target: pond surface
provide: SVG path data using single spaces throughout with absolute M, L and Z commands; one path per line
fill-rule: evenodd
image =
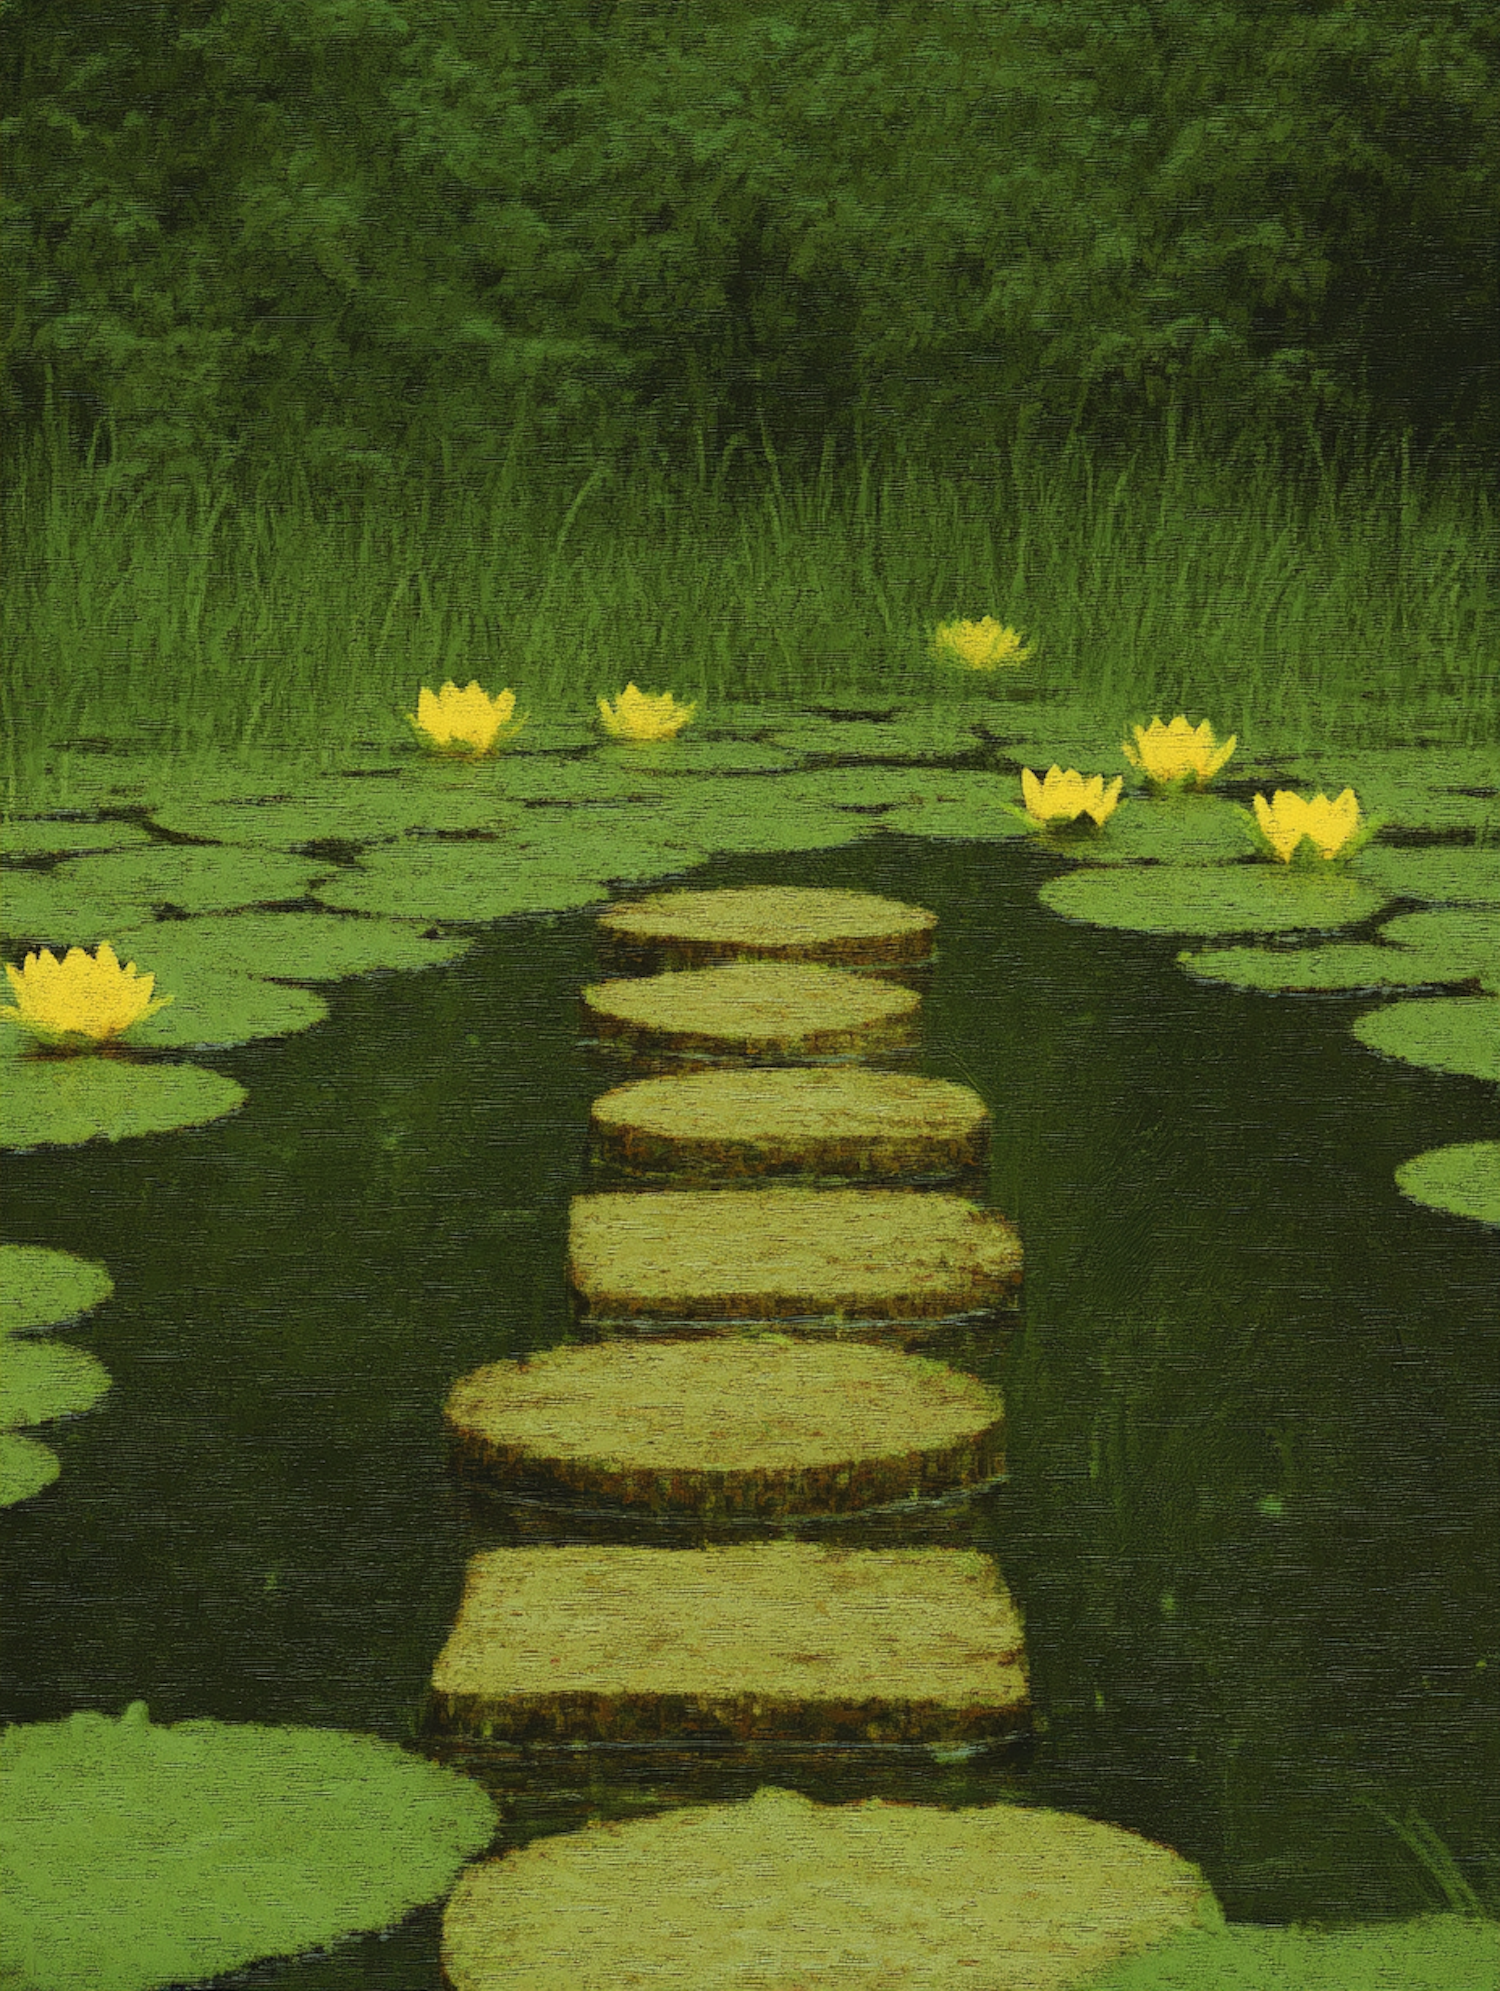
M 995 1369 L 1007 1392 L 1010 1480 L 977 1523 L 1024 1611 L 1040 1735 L 1017 1791 L 1141 1831 L 1200 1862 L 1231 1919 L 1365 1919 L 1443 1906 L 1444 1846 L 1481 1893 L 1500 1885 L 1500 1629 L 1493 1572 L 1500 1517 L 1496 1231 L 1404 1200 L 1392 1170 L 1423 1148 L 1491 1133 L 1493 1088 L 1378 1057 L 1348 1032 L 1371 996 L 1270 996 L 1191 981 L 1173 963 L 1181 942 L 1070 924 L 1037 903 L 1037 886 L 1064 866 L 1026 843 L 939 843 L 887 834 L 831 852 L 721 859 L 686 876 L 694 887 L 769 882 L 866 888 L 931 907 L 941 918 L 920 1069 L 975 1086 L 994 1117 L 991 1202 L 1020 1226 L 1027 1254 L 1022 1322 Z M 97 1411 L 46 1428 L 63 1477 L 4 1519 L 5 1717 L 28 1722 L 145 1699 L 156 1723 L 198 1716 L 343 1727 L 410 1741 L 472 1550 L 497 1537 L 447 1476 L 440 1407 L 453 1379 L 484 1362 L 557 1343 L 570 1332 L 564 1277 L 568 1198 L 583 1185 L 588 1103 L 618 1079 L 579 1046 L 578 988 L 596 975 L 594 913 L 502 921 L 455 965 L 327 986 L 331 1018 L 308 1032 L 196 1058 L 249 1087 L 243 1111 L 200 1129 L 10 1158 L 6 1236 L 104 1262 L 117 1291 L 65 1337 L 95 1352 L 114 1379 Z M 242 1972 L 238 1982 L 438 1987 L 439 1907 L 328 1957 Z M 596 1765 L 591 1783 L 538 1787 L 512 1810 L 502 1844 L 632 1803 Z M 959 1766 L 931 1791 L 937 1801 L 986 1801 Z

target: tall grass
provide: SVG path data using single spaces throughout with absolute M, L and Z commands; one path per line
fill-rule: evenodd
M 1500 738 L 1494 507 L 1483 488 L 1420 470 L 1400 443 L 1290 473 L 1269 443 L 1248 437 L 1229 461 L 1169 427 L 1132 455 L 1017 437 L 965 463 L 833 458 L 789 489 L 769 443 L 679 476 L 660 465 L 604 461 L 539 474 L 516 445 L 480 479 L 387 482 L 341 498 L 317 494 L 293 466 L 217 484 L 182 479 L 137 485 L 40 433 L 13 454 L 4 509 L 3 716 L 12 762 L 65 737 L 130 738 L 168 752 L 206 743 L 300 745 L 385 736 L 424 680 L 514 685 L 533 710 L 582 713 L 629 680 L 704 701 L 845 696 L 928 697 L 965 682 L 928 662 L 924 635 L 940 618 L 996 615 L 1036 641 L 1040 679 L 1119 716 L 1185 710 L 1253 740 L 1257 723 L 1319 739 L 1336 723 L 1351 742 L 1434 740 L 1470 745 Z

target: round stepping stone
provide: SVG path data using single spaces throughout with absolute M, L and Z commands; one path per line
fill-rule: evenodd
M 832 1175 L 905 1175 L 950 1173 L 984 1164 L 988 1151 L 989 1115 L 982 1099 L 968 1087 L 936 1079 L 866 1070 L 826 1068 L 711 1072 L 642 1080 L 610 1091 L 594 1102 L 589 1123 L 596 1160 L 641 1174 L 690 1171 L 739 1176 L 793 1171 Z
M 585 1317 L 639 1329 L 660 1322 L 812 1320 L 833 1329 L 867 1321 L 900 1322 L 950 1317 L 1010 1303 L 1023 1271 L 1020 1238 L 1007 1220 L 955 1195 L 905 1190 L 826 1190 L 776 1187 L 760 1190 L 605 1193 L 575 1197 L 570 1211 L 569 1278 Z
M 610 905 L 598 916 L 602 929 L 618 946 L 675 967 L 700 966 L 739 958 L 849 966 L 910 963 L 930 958 L 936 913 L 865 892 L 771 886 L 703 891 L 679 890 Z
M 984 1383 L 945 1366 L 873 1346 L 764 1339 L 624 1343 L 552 1349 L 527 1361 L 489 1364 L 458 1381 L 445 1409 L 459 1464 L 493 1478 L 540 1476 L 566 1489 L 653 1511 L 776 1518 L 800 1512 L 842 1513 L 974 1484 L 1000 1471 L 1004 1401 Z
M 587 987 L 582 992 L 586 1016 L 598 1035 L 647 1052 L 725 1057 L 780 1058 L 843 1056 L 902 1048 L 916 1043 L 920 994 L 895 983 L 821 966 L 745 963 L 638 978 L 615 979 Z
M 1068 1991 L 1095 1982 L 1109 1966 L 1199 1925 L 1216 1914 L 1212 1896 L 1199 1871 L 1172 1850 L 1108 1824 L 1065 1813 L 1007 1803 L 952 1809 L 883 1801 L 827 1806 L 794 1792 L 764 1787 L 745 1803 L 674 1808 L 654 1817 L 593 1822 L 580 1831 L 550 1835 L 467 1869 L 444 1910 L 442 1965 L 452 1991 L 557 1991 L 645 1983 L 671 1991 L 789 1991 L 836 1985 L 842 1991 L 1007 1987 L 1007 1991 Z
M 429 1733 L 504 1745 L 567 1740 L 625 1742 L 694 1735 L 743 1741 L 963 1742 L 1012 1733 L 1030 1721 L 1021 1619 L 990 1558 L 972 1550 L 917 1548 L 847 1552 L 807 1543 L 766 1542 L 697 1549 L 565 1546 L 489 1550 L 470 1559 L 458 1619 L 434 1666 L 426 1723 Z

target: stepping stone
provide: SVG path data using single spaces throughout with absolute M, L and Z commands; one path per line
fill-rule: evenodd
M 930 958 L 937 915 L 925 909 L 863 892 L 775 886 L 704 891 L 678 890 L 606 906 L 598 918 L 605 935 L 628 954 L 673 967 L 693 967 L 739 959 L 859 966 L 909 964 Z
M 1007 1220 L 962 1198 L 936 1191 L 775 1188 L 753 1190 L 602 1193 L 575 1197 L 571 1205 L 568 1275 L 584 1318 L 641 1330 L 660 1323 L 799 1320 L 836 1328 L 858 1322 L 923 1322 L 1012 1304 L 1022 1273 L 1021 1239 Z
M 744 1741 L 964 1742 L 1026 1727 L 1029 1703 L 1020 1617 L 990 1558 L 972 1550 L 920 1549 L 844 1552 L 804 1543 L 772 1542 L 698 1549 L 568 1546 L 490 1550 L 470 1559 L 458 1619 L 434 1666 L 427 1717 L 428 1732 L 490 1743 L 597 1741 L 621 1743 L 690 1735 Z
M 465 1870 L 444 1911 L 442 1951 L 445 1981 L 458 1991 L 584 1991 L 584 1987 L 649 1984 L 667 1991 L 785 1991 L 816 1986 L 849 1991 L 958 1991 L 1071 1991 L 1094 1982 L 1112 1965 L 1216 1918 L 1216 1904 L 1200 1873 L 1177 1853 L 1122 1829 L 1079 1816 L 1009 1803 L 953 1808 L 885 1802 L 827 1805 L 790 1791 L 764 1787 L 744 1803 L 678 1807 L 652 1817 L 592 1822 L 581 1831 L 551 1834 Z
M 909 1047 L 917 1042 L 920 994 L 893 982 L 820 966 L 744 963 L 715 968 L 611 980 L 583 988 L 585 1014 L 597 1035 L 649 1053 L 771 1059 L 847 1056 Z
M 982 1099 L 971 1089 L 948 1081 L 862 1069 L 790 1069 L 695 1073 L 643 1080 L 611 1090 L 595 1101 L 589 1122 L 595 1161 L 638 1173 L 676 1172 L 740 1176 L 790 1172 L 851 1176 L 949 1174 L 985 1164 L 989 1148 L 989 1115 Z
M 940 1364 L 861 1344 L 814 1344 L 771 1336 L 730 1341 L 621 1342 L 554 1348 L 527 1361 L 490 1364 L 459 1380 L 444 1410 L 460 1467 L 494 1479 L 542 1478 L 568 1492 L 591 1494 L 636 1510 L 777 1518 L 802 1512 L 843 1513 L 977 1484 L 1002 1470 L 1003 1399 L 985 1383 Z

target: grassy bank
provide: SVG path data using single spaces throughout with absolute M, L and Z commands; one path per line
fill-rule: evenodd
M 1167 432 L 1131 456 L 1016 441 L 965 464 L 853 463 L 788 488 L 766 450 L 745 475 L 705 461 L 687 481 L 603 463 L 538 482 L 508 456 L 482 484 L 382 485 L 346 502 L 317 497 L 293 471 L 224 485 L 158 480 L 137 487 L 38 439 L 13 462 L 5 504 L 4 713 L 10 796 L 42 744 L 87 735 L 159 749 L 387 738 L 423 680 L 512 685 L 532 712 L 585 715 L 628 680 L 702 700 L 705 719 L 715 700 L 943 696 L 976 680 L 931 664 L 924 637 L 939 619 L 993 615 L 1024 630 L 1038 651 L 1027 680 L 1084 697 L 1119 719 L 1185 710 L 1244 736 L 1258 723 L 1318 739 L 1336 722 L 1351 744 L 1429 739 L 1464 746 L 1500 739 L 1494 502 L 1481 488 L 1425 474 L 1399 446 L 1292 477 L 1254 437 L 1229 460 Z

